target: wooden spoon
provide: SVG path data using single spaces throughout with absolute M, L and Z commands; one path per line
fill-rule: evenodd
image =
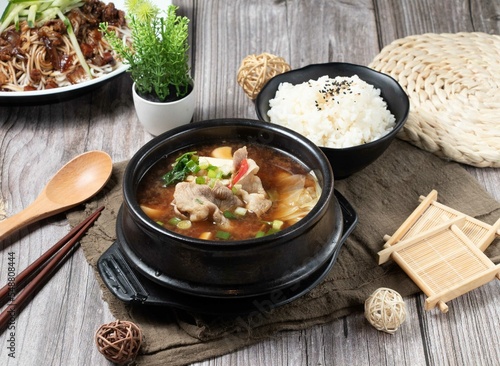
M 89 151 L 78 156 L 71 160 L 58 171 L 48 183 L 34 202 L 22 211 L 0 222 L 0 240 L 4 239 L 11 233 L 23 226 L 61 212 L 77 205 L 85 201 L 94 195 L 104 187 L 111 175 L 112 169 L 112 161 L 109 155 L 101 151 Z

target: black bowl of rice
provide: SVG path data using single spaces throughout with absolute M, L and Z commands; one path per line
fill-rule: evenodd
M 311 65 L 275 76 L 262 88 L 255 101 L 257 115 L 260 120 L 278 124 L 300 133 L 321 148 L 331 163 L 336 180 L 345 178 L 369 165 L 384 153 L 406 121 L 409 113 L 409 99 L 399 83 L 391 77 L 367 67 L 353 64 L 332 62 L 328 63 Z

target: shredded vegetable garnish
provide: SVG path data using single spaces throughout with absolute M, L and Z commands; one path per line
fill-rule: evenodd
M 109 24 L 108 32 L 115 32 L 125 45 L 130 46 L 130 30 L 127 26 L 124 11 L 115 8 L 112 2 L 105 2 L 98 0 L 10 0 L 0 19 L 0 92 L 38 91 L 70 86 L 109 74 L 123 65 L 99 31 L 98 26 L 105 18 Z
M 84 2 L 80 0 L 9 0 L 9 3 L 1 17 L 0 34 L 15 20 L 17 29 L 20 21 L 26 20 L 30 28 L 43 25 L 47 21 L 54 19 L 58 17 L 62 20 L 67 28 L 68 35 L 80 63 L 90 78 L 93 77 L 83 55 L 70 22 L 64 13 L 68 12 L 75 8 L 82 6 Z
M 15 21 L 18 23 L 24 20 L 28 22 L 29 27 L 39 26 L 50 20 L 57 18 L 59 12 L 64 13 L 68 12 L 83 5 L 84 1 L 80 0 L 10 0 L 0 19 L 0 34 L 10 25 Z

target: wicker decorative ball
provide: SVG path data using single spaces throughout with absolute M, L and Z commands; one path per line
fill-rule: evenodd
M 372 325 L 378 330 L 393 334 L 406 319 L 406 305 L 399 293 L 389 288 L 378 288 L 365 302 L 365 316 L 370 323 Z
M 117 321 L 101 325 L 95 335 L 95 341 L 99 351 L 108 360 L 117 364 L 122 365 L 132 362 L 136 357 L 142 345 L 143 337 L 141 329 L 135 324 L 131 322 L 117 320 Z
M 253 100 L 255 99 L 265 83 L 275 76 L 290 70 L 291 68 L 289 64 L 282 58 L 268 53 L 263 53 L 259 55 L 250 55 L 244 58 L 237 74 L 237 81 L 247 95 Z

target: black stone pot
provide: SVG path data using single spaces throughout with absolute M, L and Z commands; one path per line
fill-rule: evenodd
M 343 222 L 334 193 L 334 177 L 331 167 L 322 151 L 308 140 L 288 129 L 275 125 L 254 120 L 236 119 L 220 119 L 189 124 L 164 133 L 143 146 L 131 159 L 124 174 L 123 187 L 124 200 L 116 224 L 117 244 L 125 259 L 135 271 L 158 284 L 172 290 L 191 295 L 218 298 L 251 297 L 292 286 L 315 272 L 331 260 L 339 244 Z M 306 217 L 293 226 L 270 236 L 239 241 L 208 241 L 186 237 L 159 226 L 143 213 L 136 199 L 137 188 L 142 177 L 162 157 L 187 148 L 193 148 L 202 143 L 222 143 L 236 138 L 246 144 L 259 143 L 275 148 L 300 160 L 315 173 L 323 189 L 319 202 Z

